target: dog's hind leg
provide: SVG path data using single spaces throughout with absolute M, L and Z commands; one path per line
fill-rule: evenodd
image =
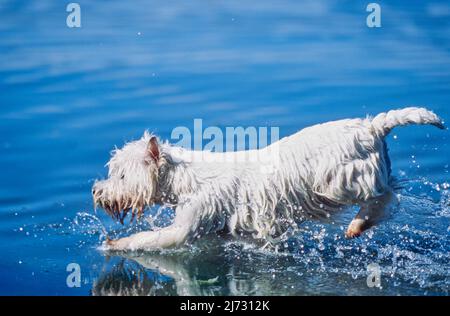
M 385 215 L 385 211 L 387 207 L 393 199 L 393 193 L 390 191 L 385 194 L 381 196 L 360 203 L 360 210 L 352 221 L 349 225 L 345 234 L 346 238 L 354 238 L 360 236 L 362 232 L 368 229 L 379 222 Z

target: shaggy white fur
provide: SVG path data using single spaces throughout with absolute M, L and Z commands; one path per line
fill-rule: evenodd
M 347 206 L 358 204 L 361 210 L 349 226 L 346 234 L 349 238 L 357 236 L 376 222 L 391 197 L 390 174 L 390 165 L 384 138 L 395 126 L 411 124 L 431 124 L 441 128 L 445 128 L 437 115 L 423 108 L 412 107 L 380 114 L 373 118 L 339 120 L 309 127 L 264 148 L 252 151 L 216 153 L 188 150 L 165 143 L 159 143 L 156 137 L 146 132 L 142 138 L 114 151 L 110 161 L 108 179 L 96 182 L 93 188 L 94 201 L 109 213 L 122 221 L 127 212 L 142 213 L 143 209 L 156 203 L 172 203 L 177 212 L 173 224 L 156 231 L 143 232 L 114 241 L 108 240 L 105 245 L 108 249 L 123 250 L 149 249 L 176 247 L 210 232 L 225 230 L 234 235 L 248 235 L 265 242 L 273 242 L 298 223 L 310 218 L 325 218 Z M 259 162 L 252 158 L 256 154 L 273 162 L 273 172 L 262 172 Z

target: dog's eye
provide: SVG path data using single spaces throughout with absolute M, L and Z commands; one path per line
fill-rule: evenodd
M 121 178 L 119 179 L 123 180 L 125 176 L 126 175 L 121 175 Z

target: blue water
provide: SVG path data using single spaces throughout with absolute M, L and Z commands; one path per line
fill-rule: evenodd
M 283 137 L 311 124 L 349 117 L 358 117 L 408 105 L 425 105 L 450 123 L 450 4 L 446 1 L 379 1 L 382 8 L 382 28 L 372 29 L 365 26 L 367 1 L 296 0 L 274 1 L 227 0 L 223 1 L 79 1 L 82 11 L 82 27 L 76 30 L 66 27 L 65 1 L 23 1 L 0 2 L 0 294 L 66 295 L 115 294 L 173 295 L 180 294 L 229 294 L 448 295 L 450 286 L 450 254 L 449 133 L 427 126 L 414 126 L 396 130 L 387 138 L 394 174 L 403 184 L 397 191 L 400 202 L 388 220 L 356 240 L 345 240 L 342 232 L 356 210 L 350 210 L 335 224 L 308 222 L 278 253 L 260 250 L 250 244 L 234 242 L 211 236 L 187 249 L 172 252 L 109 257 L 97 249 L 107 232 L 118 237 L 146 227 L 143 223 L 123 227 L 115 223 L 100 210 L 94 213 L 90 191 L 93 181 L 106 175 L 105 165 L 111 149 L 140 136 L 146 128 L 167 140 L 175 126 L 193 127 L 193 118 L 202 118 L 204 126 L 278 126 Z M 376 262 L 381 268 L 381 289 L 367 287 L 367 266 Z M 81 268 L 81 286 L 72 288 L 66 285 L 68 263 L 77 263 Z M 162 212 L 161 223 L 171 219 L 167 212 Z M 156 209 L 146 214 L 155 217 Z

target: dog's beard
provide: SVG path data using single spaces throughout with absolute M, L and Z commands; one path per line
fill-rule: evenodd
M 99 206 L 104 209 L 106 213 L 114 219 L 118 221 L 122 224 L 124 224 L 124 221 L 127 215 L 131 212 L 131 216 L 130 223 L 133 222 L 136 217 L 139 219 L 143 214 L 145 209 L 150 203 L 147 204 L 142 198 L 138 199 L 125 198 L 113 200 L 106 200 L 99 197 L 94 196 L 94 203 L 95 207 Z

